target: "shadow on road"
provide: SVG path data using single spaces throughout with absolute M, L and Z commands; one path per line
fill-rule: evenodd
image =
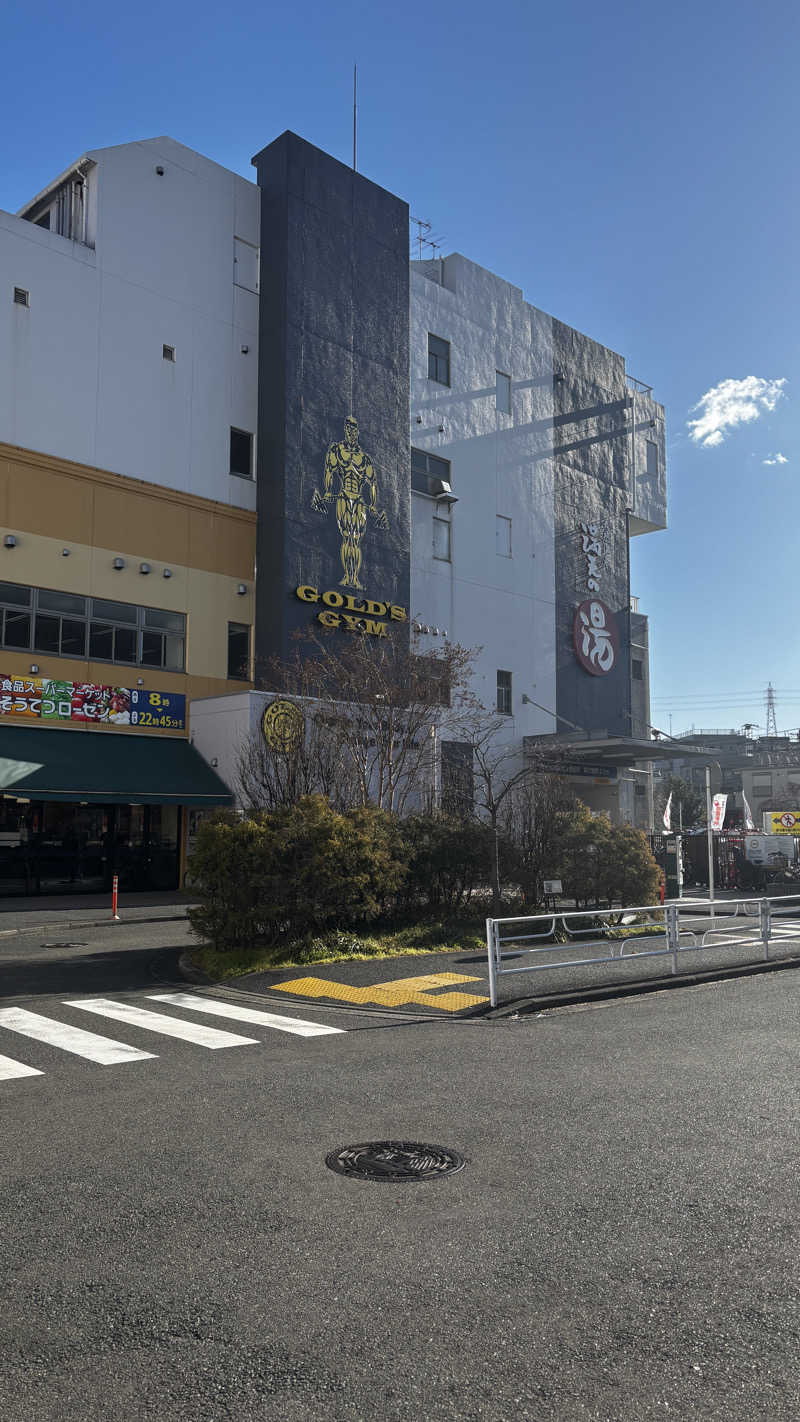
M 12 997 L 60 994 L 93 994 L 141 989 L 163 982 L 178 983 L 182 981 L 178 968 L 179 948 L 167 947 L 82 953 L 77 945 L 73 954 L 68 954 L 64 949 L 53 949 L 58 957 L 48 958 L 46 948 L 38 955 L 21 960 L 5 960 L 0 967 L 0 1000 Z

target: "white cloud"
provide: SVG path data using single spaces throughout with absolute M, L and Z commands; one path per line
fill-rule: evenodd
M 701 412 L 698 418 L 687 422 L 691 439 L 703 447 L 715 447 L 721 444 L 729 431 L 737 425 L 755 420 L 764 412 L 773 410 L 783 393 L 785 378 L 770 380 L 750 376 L 740 380 L 728 379 L 707 391 L 691 410 Z
M 762 461 L 764 465 L 782 465 L 788 463 L 788 458 L 778 451 L 774 456 L 767 457 Z

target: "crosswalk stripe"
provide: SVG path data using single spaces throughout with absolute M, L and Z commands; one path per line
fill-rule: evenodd
M 103 1065 L 110 1065 L 128 1061 L 152 1058 L 154 1054 L 117 1042 L 104 1036 L 53 1020 L 20 1008 L 0 1008 L 0 1026 Z
M 10 1058 L 0 1055 L 0 1080 L 10 1079 L 42 1074 L 42 1072 L 36 1069 L 18 1062 Z
M 281 1031 L 305 1037 L 310 1037 L 340 1033 L 346 1029 L 314 1023 L 303 1019 L 295 1019 L 225 1001 L 193 995 L 189 993 L 177 992 L 161 994 L 147 994 L 148 998 L 183 1008 L 266 1026 Z
M 153 1032 L 177 1038 L 215 1050 L 239 1045 L 258 1044 L 257 1040 L 209 1027 L 201 1023 L 186 1022 L 125 1003 L 118 1003 L 104 997 L 89 1000 L 71 1001 L 64 1005 L 84 1010 Z

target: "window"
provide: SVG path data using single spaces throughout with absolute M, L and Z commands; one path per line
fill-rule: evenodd
M 656 443 L 650 440 L 646 440 L 646 474 L 649 476 L 657 476 L 659 471 L 658 447 Z
M 250 672 L 250 629 L 249 625 L 235 623 L 228 623 L 228 679 L 249 680 Z
M 441 740 L 441 807 L 445 814 L 461 817 L 472 815 L 474 808 L 474 785 L 473 748 L 470 742 L 447 741 Z
M 175 347 L 163 343 L 162 348 L 162 355 L 164 360 L 171 362 L 175 362 Z
M 511 380 L 510 376 L 499 371 L 496 371 L 496 408 L 498 412 L 508 415 L 512 414 L 511 399 Z
M 418 449 L 411 448 L 411 488 L 416 492 L 436 497 L 436 493 L 447 492 L 451 485 L 451 466 L 450 461 Z M 448 490 L 443 489 L 442 485 L 448 485 Z
M 632 679 L 642 681 L 643 679 L 643 663 L 641 660 L 633 658 L 631 663 L 632 675 Z
M 15 304 L 21 305 L 26 307 L 30 307 L 30 295 L 28 290 L 17 287 L 15 286 L 13 300 Z
M 249 479 L 253 478 L 252 465 L 253 434 L 231 427 L 230 432 L 230 474 Z
M 512 715 L 512 673 L 508 671 L 497 670 L 497 710 L 499 714 Z
M 770 797 L 772 793 L 772 774 L 753 776 L 752 794 L 756 798 Z
M 450 386 L 450 343 L 437 336 L 429 334 L 428 339 L 428 378 L 446 386 Z
M 121 664 L 158 667 L 167 670 L 184 671 L 185 618 L 183 614 L 57 591 L 0 583 L 0 643 L 5 647 L 82 660 L 87 658 Z
M 234 284 L 252 292 L 257 293 L 259 289 L 259 248 L 243 239 L 234 236 L 234 261 L 233 276 Z
M 451 561 L 451 527 L 449 519 L 434 515 L 433 522 L 433 558 L 445 561 Z
M 512 556 L 511 535 L 512 522 L 510 518 L 498 515 L 496 518 L 496 552 L 498 556 L 509 558 Z

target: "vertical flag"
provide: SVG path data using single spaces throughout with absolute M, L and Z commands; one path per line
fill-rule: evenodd
M 745 797 L 743 792 L 742 797 L 743 801 L 744 823 L 744 827 L 746 831 L 752 831 L 756 828 L 752 816 L 752 812 L 746 797 Z
M 718 831 L 722 829 L 725 817 L 728 795 L 726 794 L 715 794 L 713 798 L 711 827 L 713 831 Z
M 667 832 L 671 832 L 671 804 L 673 796 L 673 792 L 671 791 L 667 800 L 663 815 L 663 820 L 664 828 Z

